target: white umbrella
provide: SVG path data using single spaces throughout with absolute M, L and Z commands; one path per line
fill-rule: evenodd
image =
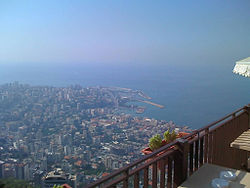
M 233 74 L 234 73 L 247 77 L 250 77 L 250 57 L 247 58 L 239 61 L 237 61 L 235 66 L 233 70 Z

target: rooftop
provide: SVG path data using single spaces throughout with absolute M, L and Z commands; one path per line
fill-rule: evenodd
M 59 179 L 66 180 L 66 174 L 61 170 L 63 169 L 58 168 L 56 169 L 55 170 L 50 172 L 46 175 L 45 180 Z

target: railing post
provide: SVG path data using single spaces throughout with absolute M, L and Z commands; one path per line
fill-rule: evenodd
M 188 158 L 189 148 L 189 144 L 187 139 L 179 139 L 180 147 L 181 145 L 182 161 L 182 168 L 181 175 L 182 173 L 181 181 L 183 182 L 187 179 L 188 171 Z
M 205 135 L 204 139 L 205 137 L 204 150 L 204 163 L 207 163 L 208 161 L 208 147 L 209 149 L 208 143 L 209 145 L 208 140 L 209 132 L 209 128 L 205 129 Z
M 137 172 L 136 174 L 135 172 L 134 179 L 134 188 L 139 188 L 139 172 Z
M 147 166 L 144 170 L 144 188 L 148 188 L 148 168 Z
M 123 188 L 128 188 L 128 173 L 129 175 L 128 168 L 125 172 L 124 170 L 124 173 L 126 177 L 126 178 L 123 182 Z
M 249 103 L 246 107 L 246 111 L 248 112 L 248 127 L 250 130 L 250 105 Z M 248 171 L 250 168 L 250 158 L 248 153 L 247 166 Z
M 198 132 L 197 134 L 198 138 L 195 142 L 195 157 L 194 170 L 196 171 L 199 167 L 199 145 L 200 145 L 199 141 L 200 137 L 200 133 Z
M 247 105 L 248 119 L 248 128 L 250 128 L 250 104 Z
M 250 128 L 250 104 L 249 104 L 245 106 L 244 105 L 244 109 L 248 114 L 248 128 Z
M 172 173 L 173 175 L 172 170 L 173 172 L 172 165 L 173 160 L 172 156 L 169 156 L 168 159 L 168 173 L 167 177 L 168 175 L 167 180 L 167 188 L 172 188 L 172 180 L 173 178 Z
M 157 188 L 157 181 L 158 183 L 157 174 L 157 163 L 158 162 L 152 164 L 153 167 L 152 172 L 152 188 Z
M 179 150 L 175 152 L 174 159 L 174 174 L 173 179 L 174 177 L 173 182 L 173 188 L 177 188 L 183 181 L 182 180 L 182 154 L 181 150 Z

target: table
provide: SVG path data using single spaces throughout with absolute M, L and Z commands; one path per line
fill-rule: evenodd
M 211 181 L 215 178 L 219 178 L 219 175 L 221 171 L 229 170 L 237 174 L 237 178 L 236 180 L 231 182 L 230 184 L 230 188 L 250 188 L 250 173 L 244 171 L 232 169 L 224 167 L 211 164 L 205 164 L 195 172 L 189 177 L 188 177 L 186 181 L 177 188 L 211 188 Z
M 250 129 L 244 132 L 230 144 L 231 147 L 240 149 L 248 151 L 250 151 Z

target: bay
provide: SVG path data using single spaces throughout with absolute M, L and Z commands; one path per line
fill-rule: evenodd
M 0 84 L 17 81 L 33 85 L 62 86 L 68 86 L 74 84 L 79 84 L 85 87 L 96 86 L 110 86 L 123 87 L 141 90 L 152 97 L 152 102 L 158 103 L 164 105 L 164 110 L 148 104 L 141 104 L 147 107 L 142 116 L 158 119 L 163 119 L 168 121 L 172 120 L 178 125 L 187 125 L 194 129 L 204 126 L 245 105 L 250 103 L 250 79 L 239 76 L 232 73 L 233 64 L 223 64 L 223 66 L 197 65 L 193 66 L 167 65 L 116 65 L 90 64 L 86 65 L 80 64 L 73 64 L 62 65 L 50 63 L 50 65 L 36 64 L 13 64 L 0 64 Z

